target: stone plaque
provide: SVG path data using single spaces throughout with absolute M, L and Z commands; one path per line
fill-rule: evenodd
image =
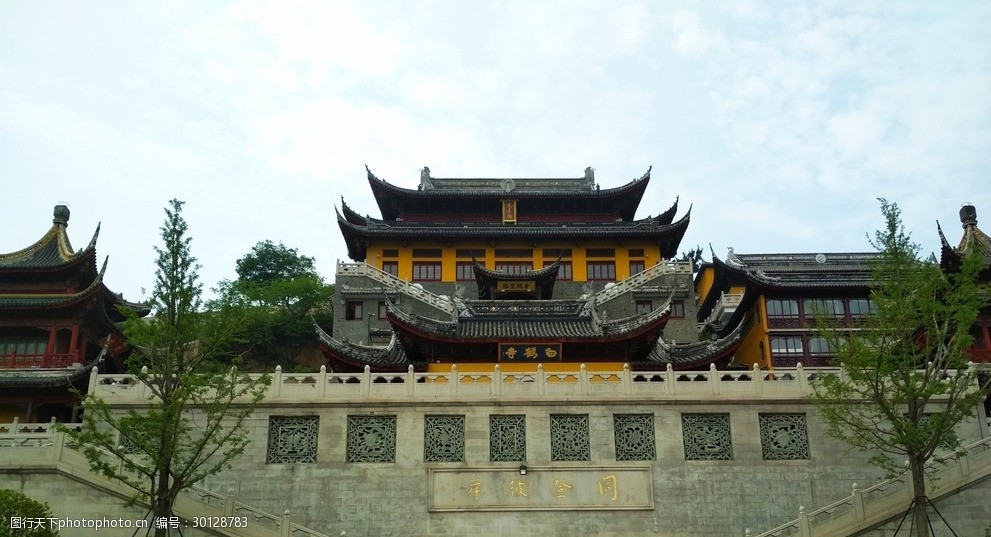
M 430 468 L 428 478 L 431 497 L 430 511 L 503 511 L 526 510 L 650 510 L 654 509 L 652 480 L 650 467 L 584 466 L 528 467 L 524 476 L 518 467 L 456 469 Z

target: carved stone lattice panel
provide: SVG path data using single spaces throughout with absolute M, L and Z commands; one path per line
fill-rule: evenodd
M 810 453 L 805 414 L 760 414 L 759 419 L 759 425 L 763 458 L 767 460 L 805 460 L 810 459 Z
M 590 461 L 589 425 L 588 415 L 550 415 L 551 461 Z
M 288 417 L 271 416 L 269 424 L 268 446 L 266 463 L 316 463 L 318 431 L 318 416 Z
M 492 415 L 490 419 L 490 460 L 495 462 L 500 461 L 510 461 L 521 462 L 525 460 L 526 456 L 525 425 L 525 415 Z
M 643 461 L 656 459 L 654 422 L 652 414 L 638 414 L 634 415 L 614 415 L 615 448 L 617 461 Z
M 395 416 L 348 416 L 347 449 L 347 463 L 384 463 L 395 462 L 397 425 Z
M 465 416 L 426 416 L 424 434 L 424 462 L 463 462 L 465 455 Z
M 131 438 L 122 434 L 119 437 L 119 448 L 122 453 L 127 454 L 135 454 L 140 452 L 139 448 Z
M 732 451 L 729 414 L 682 414 L 682 422 L 685 456 L 686 460 L 732 460 Z

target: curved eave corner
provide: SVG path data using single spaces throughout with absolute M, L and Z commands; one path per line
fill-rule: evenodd
M 354 224 L 346 219 L 335 206 L 335 211 L 340 229 L 348 250 L 348 255 L 350 259 L 357 262 L 361 262 L 365 260 L 367 253 L 367 248 L 366 243 L 363 239 L 363 235 L 367 228 Z

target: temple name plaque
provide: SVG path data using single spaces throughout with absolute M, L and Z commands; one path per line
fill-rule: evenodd
M 597 466 L 555 467 L 529 467 L 523 476 L 518 467 L 482 468 L 430 468 L 428 477 L 431 497 L 430 511 L 505 511 L 528 510 L 650 510 L 654 509 L 651 472 L 649 467 L 617 467 Z

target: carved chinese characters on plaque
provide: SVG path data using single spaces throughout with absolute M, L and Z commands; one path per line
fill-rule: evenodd
M 517 468 L 430 469 L 430 484 L 432 499 L 431 511 L 494 510 L 626 510 L 653 509 L 651 474 L 649 468 L 591 467 L 529 467 L 526 475 L 520 475 Z

